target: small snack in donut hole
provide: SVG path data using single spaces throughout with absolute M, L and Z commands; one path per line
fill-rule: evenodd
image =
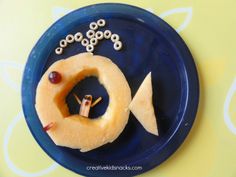
M 44 127 L 53 122 L 57 125 L 56 126 L 46 131 L 56 145 L 78 149 L 82 152 L 90 151 L 103 145 L 114 141 L 120 134 L 122 132 L 128 121 L 130 112 L 128 108 L 131 101 L 131 93 L 129 85 L 125 77 L 119 68 L 109 59 L 105 57 L 91 54 L 92 53 L 82 53 L 63 60 L 60 60 L 52 64 L 43 75 L 37 87 L 36 94 L 36 110 L 43 127 Z M 70 115 L 65 99 L 74 86 L 86 77 L 90 76 L 95 76 L 104 87 L 109 95 L 109 101 L 108 106 L 104 114 L 95 119 L 84 117 L 78 114 L 74 115 Z M 52 84 L 48 78 L 49 74 L 54 71 L 60 73 L 62 80 L 57 84 Z
M 102 99 L 102 97 L 100 97 L 97 99 L 92 103 L 93 100 L 92 95 L 85 95 L 82 101 L 79 98 L 76 94 L 73 94 L 76 100 L 80 106 L 79 116 L 80 115 L 85 117 L 89 117 L 89 112 L 91 107 L 93 107 L 99 103 Z

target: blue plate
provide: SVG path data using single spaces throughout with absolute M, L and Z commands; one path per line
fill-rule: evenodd
M 88 176 L 131 176 L 140 174 L 153 168 L 160 164 L 173 154 L 180 146 L 186 137 L 190 130 L 194 121 L 198 105 L 199 95 L 199 88 L 197 72 L 192 56 L 183 40 L 180 37 L 168 24 L 153 14 L 145 10 L 132 6 L 121 4 L 97 4 L 79 9 L 65 16 L 59 20 L 48 29 L 39 40 L 32 50 L 30 54 L 25 68 L 22 85 L 22 103 L 26 121 L 35 139 L 42 148 L 50 157 L 63 166 L 77 173 Z M 108 57 L 119 66 L 129 82 L 133 96 L 147 74 L 151 71 L 152 75 L 154 96 L 153 100 L 159 128 L 160 136 L 158 137 L 148 133 L 144 129 L 131 113 L 127 126 L 118 139 L 111 143 L 86 153 L 82 153 L 77 150 L 56 146 L 49 137 L 43 130 L 34 106 L 35 102 L 36 87 L 42 75 L 51 64 L 57 60 L 71 56 L 86 51 L 79 43 L 70 44 L 65 50 L 64 54 L 59 56 L 55 55 L 54 50 L 58 46 L 58 42 L 70 33 L 74 34 L 78 31 L 85 33 L 88 29 L 89 23 L 102 18 L 106 19 L 108 25 L 101 30 L 109 29 L 114 33 L 120 34 L 123 45 L 122 51 L 115 51 L 111 41 L 105 39 L 99 43 L 95 50 L 95 54 L 102 55 Z M 95 91 L 90 88 L 94 88 L 99 85 L 96 79 L 91 78 L 80 85 L 75 86 L 74 91 L 80 90 L 84 95 L 88 89 L 94 95 L 103 95 L 105 99 L 98 109 L 91 113 L 95 116 L 105 111 L 108 99 L 105 89 L 101 87 Z M 71 113 L 73 113 L 75 101 L 69 95 L 66 100 L 70 108 Z M 91 170 L 89 166 L 94 166 L 95 170 Z M 103 167 L 107 170 L 101 169 Z

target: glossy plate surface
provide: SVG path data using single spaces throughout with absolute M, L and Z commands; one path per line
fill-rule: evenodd
M 25 69 L 22 84 L 22 103 L 26 121 L 34 137 L 38 143 L 47 154 L 57 162 L 63 166 L 77 173 L 88 176 L 128 176 L 140 174 L 160 164 L 175 152 L 183 142 L 190 130 L 194 121 L 197 109 L 199 96 L 199 89 L 197 71 L 192 57 L 187 47 L 184 42 L 175 31 L 165 22 L 153 14 L 140 8 L 122 4 L 97 4 L 79 9 L 63 17 L 54 24 L 44 33 L 30 53 Z M 63 55 L 57 55 L 53 52 L 57 46 L 59 41 L 65 37 L 69 33 L 74 34 L 78 31 L 85 33 L 88 29 L 89 22 L 104 18 L 108 24 L 100 30 L 108 29 L 115 33 L 119 34 L 123 43 L 123 49 L 120 51 L 114 51 L 112 42 L 108 40 L 101 41 L 95 48 L 95 54 L 106 56 L 119 66 L 129 82 L 133 96 L 145 77 L 151 70 L 154 96 L 153 100 L 157 117 L 160 135 L 159 137 L 147 133 L 131 113 L 127 126 L 118 139 L 111 143 L 90 152 L 82 153 L 77 150 L 56 146 L 49 137 L 43 130 L 34 106 L 35 102 L 36 87 L 42 75 L 51 64 L 57 60 L 71 56 L 86 51 L 79 43 L 75 43 L 68 46 L 65 50 Z M 90 78 L 74 88 L 74 91 L 79 93 L 80 98 L 87 93 L 91 93 L 95 96 L 103 96 L 105 101 L 95 108 L 91 114 L 95 116 L 104 112 L 108 101 L 108 97 L 102 87 L 100 87 L 96 79 Z M 86 166 L 100 166 L 110 165 L 127 167 L 136 166 L 141 166 L 142 170 L 88 170 Z M 75 113 L 76 108 L 74 99 L 69 94 L 67 101 L 72 113 Z

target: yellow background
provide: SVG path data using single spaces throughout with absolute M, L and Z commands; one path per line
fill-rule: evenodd
M 236 177 L 236 110 L 235 112 L 236 97 L 233 89 L 236 84 L 234 81 L 236 74 L 236 0 L 197 0 L 193 1 L 181 0 L 170 1 L 162 0 L 138 0 L 134 1 L 128 0 L 125 1 L 112 1 L 126 3 L 136 5 L 152 11 L 158 15 L 164 14 L 176 8 L 178 12 L 172 13 L 164 18 L 172 26 L 177 29 L 185 23 L 179 32 L 189 47 L 194 57 L 199 73 L 201 89 L 200 103 L 196 121 L 189 135 L 184 143 L 173 156 L 158 167 L 141 176 L 176 177 Z M 35 43 L 43 33 L 56 19 L 69 11 L 83 6 L 100 2 L 107 2 L 109 1 L 87 0 L 49 0 L 0 0 L 0 177 L 17 177 L 23 171 L 28 176 L 33 176 L 42 170 L 47 168 L 54 162 L 46 155 L 33 138 L 21 114 L 20 85 L 22 73 L 22 69 L 27 59 L 29 53 Z M 43 175 L 43 177 L 77 177 L 78 175 L 60 166 L 56 165 L 54 169 L 48 173 Z M 7 149 L 10 160 L 20 172 L 10 166 L 6 159 L 6 149 Z M 12 128 L 11 136 L 7 138 L 10 128 Z M 19 122 L 14 124 L 15 119 Z M 10 142 L 6 145 L 7 139 Z M 224 120 L 227 119 L 228 123 Z

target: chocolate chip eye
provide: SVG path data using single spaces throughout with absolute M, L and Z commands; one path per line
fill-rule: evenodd
M 56 84 L 60 82 L 62 78 L 60 73 L 56 71 L 51 71 L 53 72 L 49 73 L 48 78 L 51 83 Z

